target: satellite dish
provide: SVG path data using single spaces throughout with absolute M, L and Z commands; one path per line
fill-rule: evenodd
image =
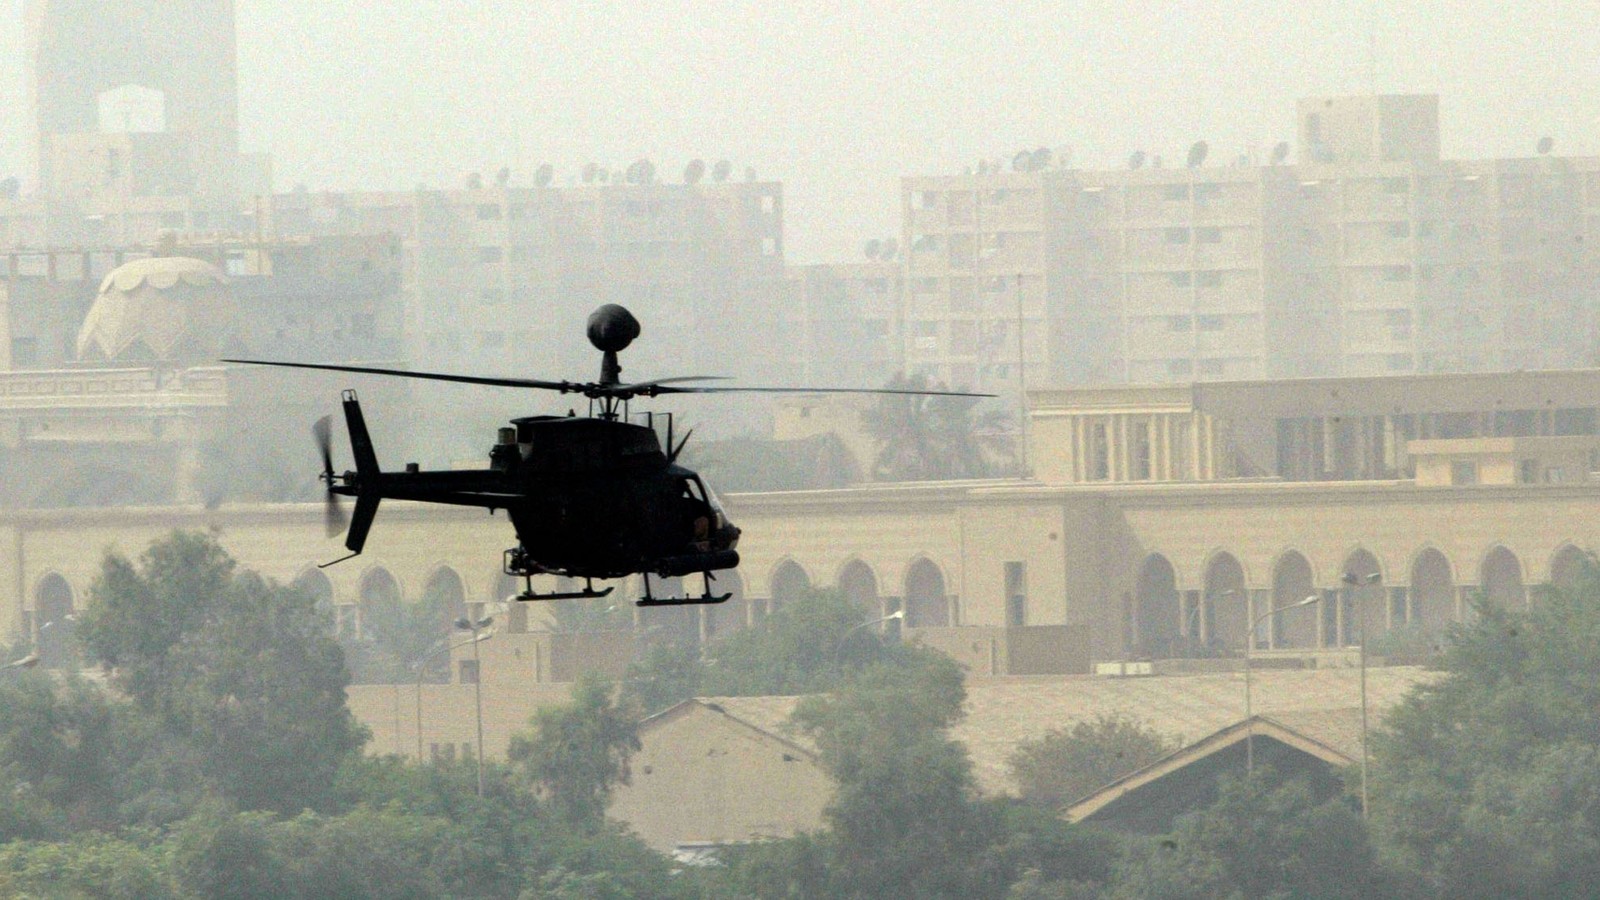
M 1206 141 L 1200 140 L 1191 145 L 1188 154 L 1186 164 L 1188 168 L 1196 168 L 1201 166 L 1205 161 L 1209 148 Z
M 724 159 L 715 163 L 712 169 L 712 175 L 715 182 L 725 182 L 731 174 L 732 170 L 732 165 L 728 160 Z
M 1553 139 L 1548 135 L 1540 138 L 1536 146 L 1537 152 L 1541 155 L 1548 155 L 1553 149 Z
M 553 167 L 550 163 L 545 163 L 540 165 L 536 171 L 535 181 L 538 187 L 546 187 L 553 181 Z
M 1290 150 L 1290 144 L 1286 141 L 1280 141 L 1274 147 L 1271 156 L 1271 161 L 1273 165 L 1278 165 L 1283 163 L 1288 157 Z
M 1016 172 L 1022 172 L 1031 171 L 1032 159 L 1032 154 L 1028 151 L 1023 150 L 1015 154 L 1012 160 L 1012 169 Z
M 863 249 L 864 255 L 869 259 L 874 259 L 878 258 L 881 248 L 881 241 L 878 239 L 870 239 L 865 242 Z
M 465 187 L 469 190 L 481 190 L 483 187 L 483 179 L 481 173 L 474 172 L 467 175 L 465 179 Z
M 1130 154 L 1127 162 L 1129 170 L 1137 170 L 1143 167 L 1146 161 L 1146 153 L 1141 150 Z
M 497 172 L 495 176 L 495 182 L 497 186 L 503 188 L 509 185 L 511 178 L 511 172 L 509 167 L 501 167 Z
M 884 239 L 881 246 L 879 258 L 885 261 L 893 260 L 896 256 L 898 251 L 898 243 L 894 238 Z
M 594 162 L 590 162 L 585 165 L 582 170 L 581 180 L 585 184 L 592 184 L 597 180 L 600 173 L 598 165 Z
M 683 175 L 683 180 L 685 184 L 697 184 L 704 176 L 706 172 L 706 166 L 702 159 L 693 159 L 685 168 Z

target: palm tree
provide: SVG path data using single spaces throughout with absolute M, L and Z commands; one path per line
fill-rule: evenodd
M 977 412 L 979 397 L 895 395 L 883 395 L 864 421 L 868 432 L 880 446 L 871 471 L 876 480 L 895 481 L 992 477 L 1003 468 L 1009 442 L 1004 425 L 1008 417 L 1003 411 Z M 889 390 L 913 391 L 946 389 L 922 375 L 893 377 L 885 387 Z

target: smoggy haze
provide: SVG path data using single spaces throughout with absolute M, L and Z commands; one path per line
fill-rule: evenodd
M 551 161 L 561 182 L 591 159 L 619 168 L 642 155 L 672 181 L 691 157 L 725 158 L 785 183 L 787 245 L 790 262 L 855 257 L 860 240 L 898 230 L 898 176 L 955 172 L 977 158 L 1007 156 L 1022 146 L 1072 147 L 1079 166 L 1116 166 L 1134 148 L 1180 161 L 1189 142 L 1204 137 L 1218 162 L 1292 137 L 1293 101 L 1299 96 L 1379 91 L 1440 93 L 1445 158 L 1527 155 L 1539 135 L 1551 134 L 1561 155 L 1600 153 L 1600 67 L 1592 57 L 1600 4 L 1558 1 L 1397 3 L 1153 2 L 869 3 L 742 4 L 725 2 L 535 3 L 528 0 L 392 0 L 350 5 L 318 0 L 238 0 L 243 148 L 274 154 L 278 188 L 409 188 L 420 182 L 454 186 L 466 172 L 510 166 L 527 179 L 540 161 Z M 26 170 L 29 134 L 22 66 L 21 0 L 12 0 L 0 22 L 0 174 Z M 1369 62 L 1376 18 L 1376 80 Z

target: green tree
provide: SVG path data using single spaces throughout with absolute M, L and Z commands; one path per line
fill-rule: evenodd
M 882 665 L 915 668 L 924 664 L 927 651 L 884 639 L 863 624 L 870 622 L 869 614 L 836 590 L 815 590 L 779 609 L 755 627 L 735 632 L 702 648 L 684 645 L 658 646 L 629 669 L 624 682 L 625 692 L 647 712 L 656 712 L 691 696 L 752 696 L 809 694 L 833 689 L 867 667 Z
M 81 632 L 93 658 L 112 669 L 115 683 L 159 720 L 165 732 L 194 749 L 202 774 L 244 808 L 294 812 L 324 803 L 343 759 L 360 748 L 366 737 L 345 706 L 346 672 L 339 647 L 326 635 L 306 593 L 278 586 L 250 573 L 236 574 L 234 561 L 208 535 L 177 533 L 153 545 L 136 565 L 115 554 L 108 556 L 91 592 L 93 601 L 83 617 Z
M 1440 897 L 1571 896 L 1590 893 L 1600 880 L 1600 685 L 1593 673 L 1600 670 L 1600 584 L 1591 565 L 1572 591 L 1545 590 L 1528 611 L 1509 611 L 1479 600 L 1468 623 L 1456 627 L 1443 654 L 1444 678 L 1415 691 L 1386 718 L 1385 730 L 1374 737 L 1371 790 L 1374 832 L 1387 860 L 1401 870 L 1417 873 Z
M 1177 742 L 1125 716 L 1102 715 L 1094 720 L 1081 721 L 1069 727 L 1054 729 L 1039 737 L 1022 741 L 1007 761 L 1024 800 L 1051 810 L 1083 797 L 1123 775 L 1141 768 L 1177 749 Z
M 571 704 L 541 708 L 532 717 L 531 732 L 513 736 L 507 756 L 539 788 L 548 804 L 568 823 L 590 829 L 600 827 L 613 787 L 630 782 L 629 759 L 641 747 L 636 730 L 637 715 L 632 708 L 618 703 L 611 683 L 600 676 L 584 675 L 573 687 Z
M 47 843 L 19 841 L 0 845 L 0 896 L 19 898 L 95 898 L 99 900 L 163 900 L 180 896 L 167 871 L 165 855 L 159 847 L 147 846 L 88 830 L 63 841 Z
M 945 731 L 960 717 L 965 695 L 960 669 L 946 657 L 929 654 L 921 667 L 879 666 L 868 669 L 834 694 L 808 697 L 797 708 L 792 719 L 818 746 L 822 764 L 836 780 L 836 794 L 824 813 L 831 830 L 830 876 L 839 895 L 857 897 L 906 896 L 933 897 L 968 897 L 994 893 L 981 870 L 970 865 L 993 835 L 975 801 L 971 765 L 963 746 L 949 739 Z

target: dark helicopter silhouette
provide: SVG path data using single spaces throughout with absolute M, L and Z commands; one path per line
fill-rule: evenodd
M 947 391 L 690 386 L 682 382 L 720 380 L 709 376 L 689 376 L 623 384 L 618 356 L 641 333 L 638 321 L 623 307 L 609 303 L 590 314 L 587 337 L 602 354 L 601 375 L 596 383 L 470 376 L 354 366 L 234 359 L 225 362 L 337 371 L 580 394 L 589 399 L 589 416 L 529 416 L 500 427 L 487 470 L 421 471 L 413 463 L 400 472 L 381 470 L 354 390 L 341 393 L 356 470 L 335 474 L 332 461 L 330 416 L 319 420 L 313 429 L 323 461 L 322 481 L 328 485 L 327 523 L 330 536 L 346 528 L 338 496 L 356 498 L 345 541 L 349 559 L 361 553 L 383 498 L 507 510 L 520 544 L 504 552 L 503 571 L 525 579 L 519 601 L 603 597 L 614 589 L 595 590 L 593 581 L 643 574 L 645 596 L 636 603 L 642 606 L 720 603 L 731 595 L 712 593 L 713 572 L 737 567 L 739 531 L 700 475 L 676 462 L 689 436 L 674 443 L 669 413 L 665 449 L 654 427 L 626 422 L 628 401 L 667 394 L 748 392 L 901 394 L 984 397 L 994 395 Z M 699 597 L 654 597 L 649 576 L 673 577 L 702 572 L 705 589 Z M 585 580 L 583 590 L 534 593 L 531 577 L 547 574 Z

